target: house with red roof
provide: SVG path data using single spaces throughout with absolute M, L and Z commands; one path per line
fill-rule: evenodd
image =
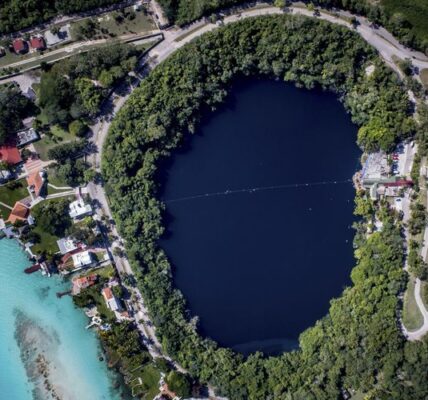
M 17 54 L 23 54 L 27 52 L 28 52 L 28 43 L 22 39 L 20 38 L 16 39 L 15 39 L 12 44 L 14 51 Z
M 32 197 L 36 198 L 40 196 L 44 188 L 45 183 L 44 172 L 42 171 L 37 171 L 32 173 L 26 178 L 28 186 L 29 191 L 32 196 Z
M 0 161 L 4 161 L 5 162 L 9 165 L 14 165 L 18 164 L 22 162 L 22 159 L 18 149 L 16 146 L 8 145 L 2 145 L 4 146 L 0 146 Z
M 36 37 L 32 37 L 30 40 L 31 49 L 32 48 L 35 50 L 40 51 L 44 50 L 46 48 L 46 44 L 44 38 L 40 36 Z
M 19 202 L 16 202 L 11 212 L 7 221 L 8 222 L 14 224 L 19 221 L 23 222 L 27 220 L 28 216 L 29 216 L 30 210 L 27 206 L 22 203 L 18 201 Z

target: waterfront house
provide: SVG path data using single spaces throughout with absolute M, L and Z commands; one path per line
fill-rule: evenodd
M 67 237 L 69 238 L 62 238 L 58 240 L 57 239 L 57 244 L 60 251 L 61 255 L 64 255 L 73 251 L 77 249 L 78 247 L 75 242 L 74 239 Z
M 22 39 L 20 38 L 18 38 L 14 40 L 12 44 L 14 52 L 17 54 L 24 54 L 24 53 L 28 52 L 28 43 Z
M 24 222 L 26 221 L 29 215 L 30 211 L 30 210 L 27 206 L 22 203 L 18 201 L 19 202 L 16 202 L 11 212 L 7 221 L 8 222 L 12 224 L 14 224 L 19 221 Z
M 7 165 L 13 166 L 21 163 L 22 159 L 19 151 L 17 147 L 13 145 L 3 145 L 1 146 L 0 147 L 0 161 L 4 161 Z
M 97 281 L 98 280 L 98 276 L 94 274 L 91 275 L 77 278 L 73 279 L 72 284 L 73 282 L 72 293 L 74 295 L 79 294 L 82 289 L 85 289 L 89 287 L 94 285 Z
M 107 287 L 102 289 L 102 294 L 105 300 L 107 306 L 111 311 L 115 312 L 119 312 L 121 309 L 120 305 L 118 301 L 114 295 L 111 288 Z
M 92 256 L 90 252 L 86 250 L 87 251 L 83 251 L 73 254 L 72 256 L 73 264 L 76 269 L 85 267 L 90 266 L 93 262 Z
M 46 48 L 46 44 L 44 38 L 40 36 L 36 36 L 38 37 L 32 37 L 30 40 L 30 44 L 33 49 L 37 51 L 41 51 L 45 49 Z
M 91 205 L 87 204 L 85 204 L 82 198 L 79 198 L 79 199 L 69 204 L 69 216 L 73 219 L 79 219 L 85 216 L 90 215 L 93 213 Z

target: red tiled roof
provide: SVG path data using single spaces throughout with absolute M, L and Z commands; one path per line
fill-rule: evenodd
M 74 280 L 73 279 L 73 284 L 75 284 L 79 286 L 81 288 L 85 288 L 91 286 L 96 283 L 97 277 L 96 275 L 88 275 L 90 276 L 81 277 Z
M 15 39 L 13 42 L 13 47 L 15 52 L 18 53 L 23 51 L 26 50 L 26 42 L 22 39 Z
M 113 298 L 113 295 L 112 290 L 108 287 L 107 287 L 103 289 L 103 294 L 106 299 L 109 300 Z
M 30 190 L 34 190 L 34 193 L 37 198 L 39 196 L 44 184 L 44 181 L 39 171 L 38 171 L 31 174 L 26 178 L 28 185 L 30 188 Z
M 4 161 L 8 164 L 10 165 L 14 165 L 20 163 L 22 160 L 20 153 L 16 146 L 6 145 L 2 145 L 4 146 L 0 146 L 0 161 Z
M 18 220 L 25 221 L 28 216 L 29 212 L 29 208 L 27 207 L 23 204 L 19 202 L 16 202 L 11 212 L 7 221 L 13 224 L 14 223 Z
M 43 38 L 41 37 L 34 37 L 30 39 L 30 44 L 32 48 L 37 50 L 41 50 L 45 48 L 45 42 Z

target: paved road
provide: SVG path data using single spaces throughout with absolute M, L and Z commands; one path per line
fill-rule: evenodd
M 69 57 L 78 51 L 80 52 L 89 50 L 92 46 L 97 46 L 111 42 L 111 38 L 106 39 L 101 39 L 77 42 L 42 54 L 37 53 L 34 57 L 28 58 L 6 65 L 0 69 L 21 67 L 25 68 L 26 64 L 30 64 L 30 68 L 32 63 L 36 61 L 42 62 L 46 59 L 48 59 L 57 54 L 68 53 L 60 56 L 57 59 L 48 61 L 48 63 L 56 62 L 62 59 Z M 134 40 L 140 40 L 150 36 L 161 35 L 161 30 L 153 30 L 151 31 L 145 32 L 139 35 L 131 34 L 122 35 L 114 39 L 123 42 Z M 12 76 L 11 80 L 13 80 Z
M 393 55 L 403 59 L 410 57 L 419 68 L 428 68 L 428 58 L 418 53 L 405 48 L 383 30 L 373 29 L 365 18 L 358 18 L 360 24 L 356 30 L 367 42 L 377 49 L 384 60 L 395 70 L 400 73 L 392 60 Z M 203 19 L 183 29 L 176 28 L 164 31 L 164 41 L 151 50 L 143 61 L 149 69 L 154 68 L 178 49 L 195 38 L 218 27 L 219 25 L 208 23 Z M 116 100 L 107 120 L 98 123 L 92 127 L 94 134 L 92 140 L 99 150 L 89 159 L 96 170 L 100 172 L 103 145 L 111 123 L 111 119 L 125 103 L 130 93 L 129 93 Z M 145 323 L 138 323 L 138 328 L 154 345 L 150 350 L 153 357 L 158 357 L 162 354 L 162 350 L 150 321 L 141 293 L 135 288 L 129 288 L 136 298 L 135 307 L 139 310 L 137 314 Z M 223 23 L 227 24 L 232 23 L 244 18 L 254 17 L 263 15 L 282 14 L 283 10 L 267 5 L 266 7 L 249 10 L 244 10 L 239 13 L 225 17 Z M 113 220 L 110 208 L 106 198 L 103 186 L 91 183 L 87 189 L 92 198 L 98 201 L 101 207 L 100 211 Z M 119 273 L 133 274 L 132 270 L 127 259 L 123 257 L 113 256 L 118 269 Z M 318 18 L 353 29 L 350 23 L 340 18 L 322 12 Z M 123 242 L 113 224 L 112 234 L 120 239 L 111 244 L 110 252 L 114 246 L 124 250 Z M 309 16 L 314 16 L 307 9 L 294 7 L 291 13 Z M 410 341 L 415 337 L 420 338 L 416 334 L 408 333 Z M 344 17 L 347 13 L 341 13 Z M 425 322 L 428 326 L 428 318 Z

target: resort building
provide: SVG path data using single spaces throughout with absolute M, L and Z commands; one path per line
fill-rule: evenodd
M 86 267 L 92 264 L 93 262 L 91 254 L 89 251 L 83 251 L 72 255 L 72 257 L 74 268 L 81 268 Z
M 105 300 L 107 306 L 111 311 L 116 312 L 120 312 L 121 308 L 119 304 L 110 287 L 107 287 L 102 290 L 102 294 Z
M 16 202 L 11 212 L 7 221 L 8 222 L 12 224 L 14 224 L 19 221 L 25 222 L 27 219 L 29 215 L 30 210 L 27 206 L 22 203 L 18 201 L 19 202 Z
M 33 142 L 39 139 L 39 135 L 38 134 L 33 128 L 31 128 L 17 132 L 17 147 L 21 147 Z
M 79 219 L 85 216 L 92 214 L 92 209 L 91 205 L 83 203 L 85 202 L 81 198 L 69 204 L 69 216 L 73 219 Z
M 78 247 L 75 242 L 72 238 L 62 238 L 57 241 L 57 244 L 61 254 L 64 255 L 77 249 Z

